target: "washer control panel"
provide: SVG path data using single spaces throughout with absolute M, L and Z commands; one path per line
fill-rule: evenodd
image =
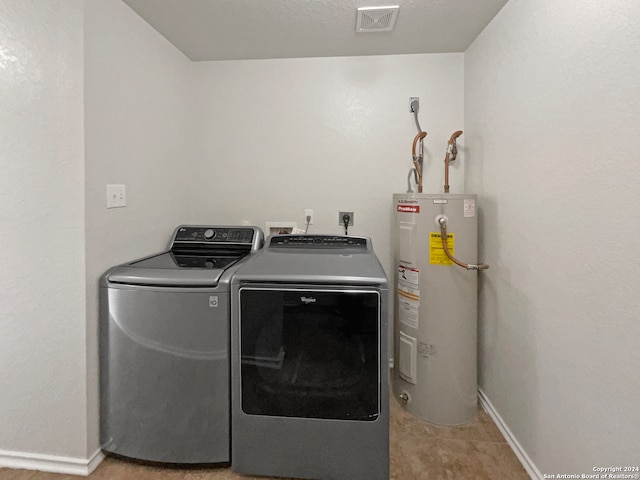
M 251 244 L 254 239 L 254 228 L 206 226 L 182 226 L 177 229 L 172 243 L 221 243 L 226 244 L 230 243 L 239 244 Z
M 346 249 L 355 249 L 367 250 L 367 239 L 363 237 L 359 237 L 335 235 L 279 235 L 271 237 L 269 247 L 274 248 L 294 248 L 317 249 L 335 249 L 339 248 Z

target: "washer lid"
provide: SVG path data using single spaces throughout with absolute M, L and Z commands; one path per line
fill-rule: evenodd
M 225 257 L 190 256 L 174 255 L 170 251 L 121 266 L 112 269 L 107 275 L 107 281 L 114 283 L 149 286 L 177 286 L 216 287 L 221 276 L 226 269 L 238 261 L 240 257 Z

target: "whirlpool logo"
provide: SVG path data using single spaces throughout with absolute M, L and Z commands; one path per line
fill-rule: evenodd
M 315 303 L 316 303 L 316 298 L 314 297 L 307 297 L 304 296 L 300 297 L 301 302 L 308 305 L 308 304 Z

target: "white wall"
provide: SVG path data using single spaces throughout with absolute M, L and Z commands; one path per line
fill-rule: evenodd
M 293 220 L 302 226 L 304 208 L 316 210 L 311 232 L 339 232 L 337 210 L 355 209 L 355 234 L 372 235 L 377 252 L 390 272 L 391 193 L 405 191 L 415 126 L 408 110 L 408 96 L 421 97 L 420 122 L 428 132 L 425 192 L 441 191 L 443 153 L 450 134 L 464 125 L 460 156 L 452 172 L 452 191 L 479 191 L 482 259 L 492 264 L 480 286 L 480 384 L 526 453 L 542 473 L 589 473 L 593 466 L 633 464 L 640 445 L 637 373 L 640 369 L 640 306 L 635 256 L 640 249 L 640 220 L 633 207 L 640 201 L 637 127 L 640 123 L 639 7 L 636 2 L 615 0 L 599 5 L 574 1 L 512 0 L 465 54 L 209 62 L 193 65 L 120 1 L 80 0 L 0 0 L 3 18 L 0 33 L 0 218 L 2 222 L 0 376 L 0 397 L 0 457 L 8 450 L 86 459 L 98 446 L 97 284 L 99 275 L 111 265 L 163 248 L 174 226 L 182 222 L 252 223 L 263 227 L 266 220 Z M 126 183 L 129 206 L 112 210 L 105 209 L 106 183 Z
M 0 465 L 15 451 L 36 455 L 44 454 L 86 458 L 86 438 L 85 311 L 83 117 L 83 4 L 82 0 L 20 0 L 0 0 L 0 182 L 0 220 L 2 240 L 0 251 L 0 454 Z
M 372 236 L 375 249 L 388 272 L 390 268 L 390 226 L 392 209 L 391 194 L 407 190 L 406 176 L 412 164 L 411 147 L 417 129 L 409 109 L 409 96 L 420 96 L 420 124 L 429 134 L 426 141 L 424 192 L 442 192 L 443 159 L 449 135 L 463 126 L 463 54 L 444 54 L 205 62 L 194 64 L 200 84 L 199 95 L 204 111 L 201 123 L 204 148 L 199 198 L 195 205 L 199 222 L 237 223 L 246 220 L 263 228 L 265 221 L 293 221 L 304 227 L 304 209 L 314 209 L 315 221 L 309 233 L 340 233 L 338 210 L 354 210 L 355 223 L 349 233 Z M 452 172 L 452 192 L 461 191 L 465 161 L 462 153 Z
M 88 448 L 98 448 L 98 363 L 97 359 L 98 283 L 100 275 L 110 267 L 166 248 L 174 228 L 181 223 L 189 223 L 192 218 L 191 207 L 194 203 L 193 188 L 199 177 L 193 170 L 196 141 L 196 121 L 191 62 L 121 1 L 87 0 L 85 30 L 86 232 L 88 411 L 89 419 Z M 127 204 L 126 208 L 106 209 L 106 187 L 108 183 L 126 184 Z
M 3 225 L 0 258 L 1 325 L 0 355 L 0 464 L 84 473 L 99 446 L 98 429 L 97 287 L 99 276 L 111 265 L 164 248 L 175 225 L 191 221 L 194 199 L 186 166 L 194 162 L 195 141 L 192 63 L 120 1 L 38 0 L 0 0 L 0 125 L 0 219 Z M 126 183 L 128 190 L 128 207 L 106 211 L 106 183 Z
M 640 4 L 634 0 L 599 2 L 536 0 L 511 0 L 465 53 L 465 121 L 470 187 L 481 190 L 481 256 L 492 268 L 482 276 L 480 302 L 480 385 L 539 473 L 593 473 L 592 467 L 637 465 L 640 442 L 639 376 L 640 366 L 640 286 L 637 255 L 640 250 L 640 195 L 639 128 L 640 122 Z

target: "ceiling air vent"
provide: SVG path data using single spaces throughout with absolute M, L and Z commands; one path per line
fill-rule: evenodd
M 356 32 L 385 32 L 392 31 L 394 27 L 399 9 L 399 6 L 364 7 L 359 7 L 357 10 L 357 17 Z

